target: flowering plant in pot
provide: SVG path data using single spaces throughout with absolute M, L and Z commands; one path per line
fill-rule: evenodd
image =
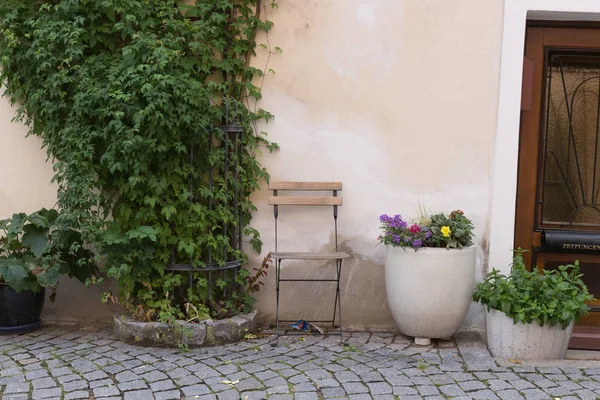
M 92 253 L 81 245 L 82 241 L 80 233 L 59 222 L 59 213 L 55 210 L 42 209 L 29 215 L 22 213 L 13 214 L 11 218 L 0 220 L 0 332 L 21 332 L 36 329 L 40 323 L 40 316 L 43 306 L 46 286 L 53 290 L 50 299 L 54 299 L 56 285 L 61 274 L 66 274 L 84 281 L 89 277 L 92 271 Z
M 384 214 L 380 216 L 381 228 L 384 232 L 380 237 L 380 242 L 386 245 L 385 274 L 388 304 L 397 325 L 404 334 L 415 337 L 415 343 L 425 345 L 429 344 L 432 338 L 449 338 L 455 333 L 469 309 L 474 282 L 475 248 L 472 243 L 474 226 L 461 210 L 456 210 L 448 214 L 421 215 L 417 220 L 410 223 L 406 221 L 399 215 L 389 216 Z
M 505 275 L 495 269 L 477 286 L 472 299 L 486 306 L 486 330 L 490 352 L 496 357 L 518 359 L 561 359 L 565 356 L 574 323 L 589 312 L 588 302 L 594 300 L 582 280 L 578 260 L 572 264 L 560 266 L 556 269 L 536 269 L 528 270 L 523 260 L 523 251 L 519 248 L 514 253 L 510 275 Z

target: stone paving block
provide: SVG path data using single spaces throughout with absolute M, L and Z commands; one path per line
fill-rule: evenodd
M 392 386 L 385 382 L 369 382 L 371 383 L 367 383 L 367 384 L 372 395 L 378 396 L 380 395 L 387 394 L 391 394 L 392 392 Z
M 52 378 L 48 377 L 46 378 L 42 378 L 30 380 L 34 389 L 42 389 L 46 388 L 55 387 L 58 385 L 56 383 Z
M 60 397 L 61 395 L 61 389 L 59 388 L 43 388 L 45 389 L 40 389 L 34 390 L 32 395 L 33 399 L 43 399 L 53 397 Z
M 108 376 L 105 372 L 98 370 L 92 372 L 83 374 L 83 378 L 89 381 L 104 379 L 108 378 Z
M 525 398 L 516 390 L 514 389 L 506 389 L 508 390 L 503 390 L 496 392 L 496 394 L 500 399 L 505 400 L 521 400 Z
M 439 389 L 444 395 L 451 396 L 466 396 L 465 392 L 456 384 L 452 384 L 448 385 L 440 386 Z
M 67 393 L 63 396 L 65 400 L 84 399 L 88 399 L 90 398 L 89 393 L 89 391 L 72 391 L 74 392 Z
M 411 386 L 417 384 L 410 379 L 405 376 L 401 375 L 393 375 L 386 378 L 386 382 L 393 386 Z M 430 378 L 429 383 L 431 383 L 431 379 Z M 417 378 L 412 378 L 415 379 Z
M 271 387 L 267 387 L 266 391 L 267 391 L 268 394 L 280 394 L 289 393 L 289 388 L 286 383 L 286 385 L 283 385 Z
M 444 375 L 435 375 L 430 377 L 431 382 L 436 385 L 440 385 L 451 384 L 455 382 L 451 377 L 446 374 L 442 374 Z
M 267 395 L 266 391 L 248 391 L 246 392 L 242 392 L 240 396 L 241 399 L 250 400 L 263 400 L 267 399 Z
M 293 400 L 293 395 L 289 394 L 274 394 L 276 395 L 271 395 L 269 398 L 269 400 Z
M 201 382 L 200 378 L 194 375 L 188 375 L 177 379 L 175 379 L 175 383 L 179 386 L 187 386 L 196 384 Z
M 91 389 L 99 388 L 100 387 L 111 386 L 115 385 L 115 382 L 113 380 L 109 379 L 102 379 L 104 380 L 99 380 L 90 382 L 89 385 Z
M 367 371 L 358 374 L 363 382 L 377 382 L 384 381 L 383 377 L 379 372 L 375 371 Z
M 200 385 L 195 385 L 182 387 L 180 388 L 183 393 L 186 397 L 190 397 L 200 395 L 206 394 L 210 392 L 209 388 L 206 385 L 202 384 L 198 384 Z
M 302 393 L 297 393 L 294 395 L 294 399 L 297 400 L 319 400 L 319 396 L 315 393 L 311 392 L 304 392 Z M 244 398 L 243 395 L 242 398 Z
M 170 390 L 175 388 L 174 382 L 166 378 L 166 380 L 154 382 L 150 383 L 150 389 L 154 392 Z
M 514 387 L 513 384 L 500 379 L 492 379 L 487 381 L 487 384 L 489 388 L 493 391 L 497 391 L 501 390 L 510 389 Z
M 51 375 L 55 377 L 71 374 L 72 372 L 69 368 L 65 367 L 61 367 L 59 368 L 53 368 L 49 369 Z
M 321 388 L 335 387 L 339 387 L 340 383 L 334 379 L 323 379 L 321 380 L 313 381 L 316 387 Z
M 510 385 L 520 391 L 526 389 L 536 388 L 535 387 L 532 383 L 523 379 L 519 379 L 510 381 Z
M 323 398 L 327 399 L 332 398 L 345 397 L 346 393 L 344 389 L 341 387 L 332 387 L 328 388 L 323 388 L 321 391 Z M 304 392 L 306 393 L 315 394 L 317 393 L 311 392 Z
M 437 387 L 433 386 L 417 386 L 416 388 L 418 392 L 421 396 L 434 396 L 439 395 L 439 391 Z
M 208 394 L 204 395 L 191 397 L 186 397 L 186 399 L 190 399 L 207 400 L 216 400 L 217 398 L 215 394 Z
M 137 375 L 130 371 L 122 371 L 124 372 L 117 373 L 115 377 L 117 381 L 122 382 L 130 381 L 135 380 L 139 380 L 140 376 Z
M 124 367 L 121 365 L 117 364 L 113 364 L 102 368 L 103 371 L 110 374 L 117 374 L 123 371 L 125 371 L 125 367 Z
M 236 384 L 235 385 L 236 389 L 239 391 L 251 391 L 261 389 L 265 386 L 262 386 L 264 385 L 254 378 L 248 378 L 243 380 Z
M 10 383 L 6 385 L 6 386 L 3 393 L 6 394 L 21 393 L 25 393 L 29 392 L 30 388 L 30 387 L 29 383 Z
M 485 389 L 486 385 L 480 381 L 462 381 L 464 382 L 459 382 L 459 386 L 465 391 L 467 392 L 477 390 Z
M 369 391 L 368 387 L 363 384 L 364 383 L 358 382 L 346 382 L 348 383 L 343 383 L 342 386 L 348 394 L 368 393 Z
M 597 394 L 587 389 L 580 389 L 582 390 L 578 390 L 574 391 L 574 395 L 575 393 L 580 399 L 585 400 L 595 400 L 599 397 L 598 396 Z
M 546 393 L 543 391 L 539 389 L 526 389 L 521 392 L 527 400 L 539 400 L 548 399 L 550 396 Z
M 581 387 L 591 390 L 596 390 L 600 389 L 600 383 L 596 381 L 588 380 L 586 381 L 584 381 L 578 382 Z
M 77 390 L 84 390 L 89 388 L 89 383 L 85 381 L 81 380 L 75 380 L 77 381 L 72 381 L 63 384 L 63 389 L 65 392 L 69 392 Z
M 39 369 L 35 370 L 29 371 L 25 373 L 25 376 L 27 380 L 33 380 L 41 378 L 44 378 L 49 376 L 48 372 L 44 369 Z
M 393 387 L 393 395 L 398 396 L 403 399 L 407 396 L 414 395 L 418 395 L 418 391 L 414 388 L 410 387 L 401 386 L 397 387 Z
M 118 388 L 114 386 L 101 386 L 103 387 L 98 387 L 93 389 L 94 396 L 97 397 L 120 396 L 120 392 Z
M 149 387 L 148 386 L 144 381 L 140 380 L 135 380 L 133 381 L 126 381 L 122 383 L 120 383 L 116 386 L 120 389 L 118 390 L 124 391 L 142 389 L 146 389 Z
M 152 390 L 137 390 L 133 391 L 125 392 L 124 396 L 124 400 L 154 400 L 155 398 Z
M 497 395 L 489 389 L 484 389 L 486 390 L 480 390 L 472 392 L 471 391 L 468 395 L 473 399 L 480 400 L 497 400 L 499 399 Z

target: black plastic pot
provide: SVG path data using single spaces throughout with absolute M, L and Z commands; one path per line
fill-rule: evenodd
M 39 293 L 35 294 L 31 291 L 25 291 L 17 292 L 6 284 L 0 282 L 0 334 L 11 333 L 19 333 L 33 331 L 39 328 L 41 324 L 40 318 L 44 303 L 45 297 L 45 291 L 43 287 Z

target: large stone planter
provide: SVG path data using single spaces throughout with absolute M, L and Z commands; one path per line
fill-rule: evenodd
M 462 249 L 424 248 L 414 251 L 413 249 L 387 246 L 385 265 L 386 288 L 388 304 L 394 319 L 401 332 L 409 336 L 415 337 L 415 343 L 424 345 L 429 344 L 431 338 L 449 338 L 454 334 L 465 317 L 469 309 L 473 290 L 476 249 L 474 246 Z
M 221 320 L 205 320 L 198 323 L 186 323 L 180 320 L 175 326 L 158 322 L 141 322 L 124 315 L 114 317 L 114 333 L 119 340 L 124 342 L 143 346 L 162 347 L 175 347 L 182 344 L 192 347 L 200 347 L 218 345 L 238 341 L 244 338 L 245 334 L 255 332 L 258 326 L 257 311 L 248 314 L 244 314 Z
M 542 326 L 536 323 L 524 324 L 520 323 L 514 324 L 513 320 L 500 311 L 492 310 L 486 314 L 486 324 L 488 347 L 493 356 L 499 358 L 510 358 L 522 360 L 531 359 L 539 360 L 544 359 L 564 359 L 573 327 L 573 323 L 564 330 L 561 325 L 552 327 L 548 325 Z

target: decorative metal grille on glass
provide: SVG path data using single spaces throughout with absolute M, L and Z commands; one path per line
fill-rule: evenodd
M 567 227 L 600 226 L 600 184 L 598 171 L 600 162 L 598 154 L 599 145 L 600 105 L 600 53 L 573 51 L 555 51 L 548 53 L 548 63 L 546 67 L 546 82 L 545 97 L 546 105 L 544 169 L 541 199 L 542 223 Z

